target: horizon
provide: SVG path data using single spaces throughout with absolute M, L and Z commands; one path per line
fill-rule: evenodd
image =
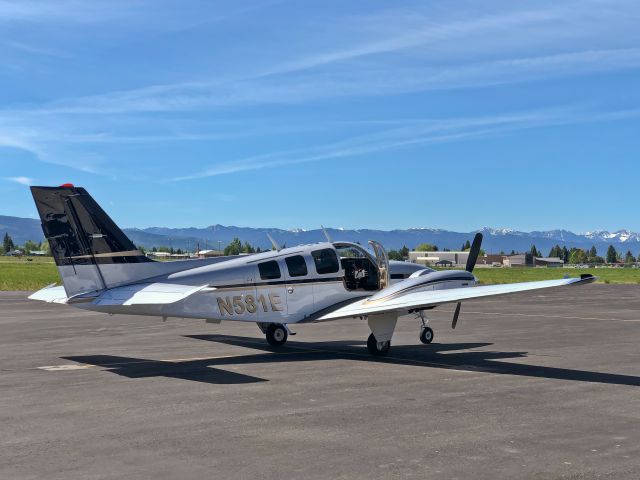
M 610 234 L 625 233 L 636 234 L 640 235 L 640 231 L 637 232 L 630 229 L 624 228 L 613 230 L 599 229 L 595 229 L 584 231 L 574 231 L 561 228 L 553 228 L 546 230 L 518 230 L 507 227 L 491 227 L 486 225 L 479 228 L 468 230 L 453 230 L 437 227 L 410 227 L 386 229 L 382 228 L 363 228 L 324 226 L 325 229 L 339 231 L 353 231 L 357 232 L 365 230 L 372 230 L 386 232 L 419 230 L 439 232 L 438 231 L 454 233 L 467 234 L 489 231 L 494 234 L 498 233 L 502 234 L 523 233 L 529 234 L 534 233 L 565 232 L 581 236 L 593 234 L 609 233 Z M 301 228 L 297 227 L 289 228 L 274 226 L 261 227 L 255 226 L 235 224 L 226 224 L 193 225 L 178 227 L 164 225 L 138 226 L 120 225 L 117 220 L 112 218 L 118 226 L 124 230 L 137 230 L 144 231 L 154 229 L 169 229 L 173 230 L 188 229 L 205 229 L 215 227 L 250 229 L 271 229 L 284 231 L 293 233 L 322 231 L 322 226 L 307 228 Z M 20 217 L 9 215 L 0 214 L 2 216 L 40 222 L 40 218 L 28 217 Z
M 455 6 L 435 1 L 390 5 L 382 1 L 329 2 L 301 5 L 289 1 L 253 0 L 240 6 L 227 0 L 214 6 L 198 0 L 131 3 L 117 0 L 106 5 L 63 0 L 52 7 L 45 2 L 0 5 L 0 49 L 5 59 L 0 75 L 0 215 L 38 218 L 27 186 L 70 183 L 85 187 L 120 225 L 172 225 L 177 229 L 206 224 L 251 225 L 255 228 L 316 229 L 318 224 L 339 225 L 349 229 L 402 230 L 429 223 L 449 232 L 473 232 L 476 225 L 508 225 L 513 231 L 640 232 L 633 181 L 640 176 L 640 91 L 636 88 L 640 80 L 640 4 L 630 0 L 553 2 L 492 0 L 479 6 L 465 0 Z

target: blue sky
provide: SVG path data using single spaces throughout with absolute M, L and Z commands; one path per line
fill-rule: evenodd
M 69 182 L 86 187 L 121 226 L 203 226 L 215 224 L 293 228 L 337 227 L 382 228 L 431 227 L 467 231 L 486 226 L 531 230 L 565 228 L 579 232 L 597 229 L 640 229 L 637 195 L 640 163 L 640 4 L 637 0 L 521 1 L 256 1 L 0 1 L 0 214 L 30 217 L 36 214 L 26 184 L 54 185 Z

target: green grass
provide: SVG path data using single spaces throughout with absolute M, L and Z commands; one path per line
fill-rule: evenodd
M 594 268 L 584 269 L 562 268 L 515 268 L 476 268 L 473 272 L 482 284 L 493 284 L 510 283 L 556 279 L 560 279 L 566 276 L 573 277 L 578 277 L 582 274 L 591 274 L 598 277 L 598 283 L 623 284 L 636 284 L 640 283 L 640 269 L 630 268 Z
M 53 260 L 51 257 L 19 257 L 21 258 L 0 256 L 0 290 L 20 290 L 33 291 L 44 287 L 52 283 L 60 281 L 57 269 Z
M 485 268 L 479 267 L 473 271 L 482 284 L 495 284 L 557 279 L 567 276 L 576 277 L 582 274 L 588 273 L 598 277 L 598 283 L 621 284 L 640 284 L 640 269 L 624 268 L 573 269 L 569 268 Z M 60 284 L 60 280 L 57 269 L 51 257 L 24 257 L 18 258 L 0 256 L 0 290 L 22 290 L 33 291 L 56 282 Z

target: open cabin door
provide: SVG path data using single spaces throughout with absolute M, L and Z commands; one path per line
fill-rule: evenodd
M 379 271 L 379 288 L 383 289 L 390 285 L 390 272 L 388 256 L 386 251 L 383 246 L 379 243 L 370 239 L 368 243 L 369 243 L 373 249 L 375 254 L 376 259 L 376 263 Z

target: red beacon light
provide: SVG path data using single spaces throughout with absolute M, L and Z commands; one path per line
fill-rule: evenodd
M 62 188 L 74 188 L 74 185 L 71 183 L 65 183 L 60 186 Z

